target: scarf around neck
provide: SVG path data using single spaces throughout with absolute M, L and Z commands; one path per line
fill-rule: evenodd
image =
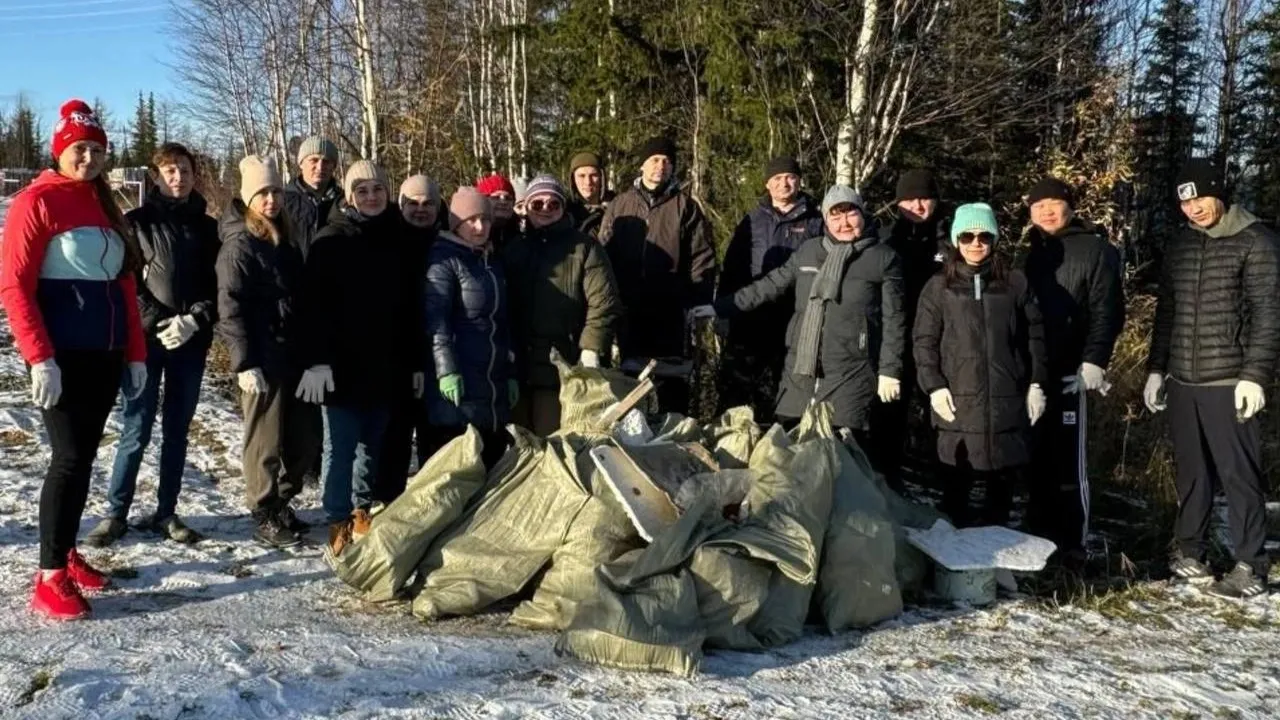
M 876 242 L 874 235 L 849 242 L 833 241 L 828 233 L 821 241 L 827 255 L 811 287 L 798 338 L 796 363 L 793 372 L 803 377 L 815 377 L 822 331 L 828 302 L 839 302 L 843 276 L 851 259 Z

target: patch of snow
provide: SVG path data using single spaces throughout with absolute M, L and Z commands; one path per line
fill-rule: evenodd
M 115 571 L 117 588 L 93 597 L 94 618 L 60 625 L 40 620 L 26 609 L 37 555 L 38 498 L 48 455 L 38 416 L 30 407 L 25 372 L 0 314 L 0 530 L 0 717 L 13 718 L 572 718 L 971 718 L 990 711 L 1011 718 L 1166 718 L 1181 714 L 1247 718 L 1272 716 L 1280 701 L 1276 601 L 1245 605 L 1212 602 L 1188 589 L 1169 590 L 1157 605 L 1132 605 L 1133 622 L 1071 607 L 1052 609 L 1026 600 L 1008 601 L 987 610 L 920 608 L 867 631 L 828 636 L 812 633 L 802 641 L 764 653 L 711 652 L 696 679 L 620 672 L 565 661 L 553 653 L 554 636 L 510 629 L 501 613 L 423 626 L 401 606 L 369 606 L 333 577 L 315 544 L 292 552 L 269 552 L 252 543 L 239 472 L 239 424 L 234 404 L 206 389 L 191 435 L 192 444 L 179 513 L 210 539 L 194 548 L 159 541 L 134 530 L 109 551 L 85 550 L 90 560 Z M 107 440 L 99 456 L 82 533 L 103 517 L 112 442 Z M 147 514 L 154 504 L 157 437 L 142 466 L 134 518 Z M 310 488 L 299 498 L 306 520 L 320 522 L 316 491 Z M 119 417 L 111 418 L 109 439 L 119 431 Z

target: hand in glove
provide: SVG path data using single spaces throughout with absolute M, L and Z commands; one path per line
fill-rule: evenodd
M 128 378 L 127 389 L 125 393 L 126 399 L 131 400 L 135 400 L 141 396 L 147 384 L 147 367 L 145 363 L 141 362 L 133 362 L 128 364 L 127 368 Z
M 1063 394 L 1076 394 L 1082 390 L 1089 391 L 1097 391 L 1105 396 L 1112 386 L 1107 382 L 1105 370 L 1099 366 L 1086 362 L 1081 364 L 1076 375 L 1063 378 L 1064 385 Z
M 877 392 L 880 400 L 885 403 L 897 401 L 900 397 L 901 391 L 901 384 L 898 379 L 882 375 L 878 376 L 878 387 Z
M 697 320 L 711 318 L 716 318 L 717 316 L 714 306 L 707 304 L 693 307 L 686 312 L 686 324 L 690 326 L 694 324 Z
M 1026 406 L 1031 425 L 1034 426 L 1043 415 L 1046 409 L 1047 401 L 1044 391 L 1039 384 L 1031 384 L 1026 397 Z
M 193 315 L 179 315 L 161 320 L 158 325 L 161 329 L 157 336 L 163 346 L 169 350 L 174 350 L 188 342 L 199 330 L 199 325 Z
M 1162 397 L 1164 386 L 1164 379 L 1162 375 L 1157 373 L 1149 374 L 1143 390 L 1143 398 L 1144 404 L 1149 411 L 1153 413 L 1162 411 L 1167 407 Z
M 32 385 L 32 400 L 37 407 L 48 410 L 53 408 L 58 402 L 62 393 L 62 385 L 60 368 L 54 359 L 50 358 L 32 366 L 30 370 Z
M 1234 395 L 1237 418 L 1240 422 L 1246 421 L 1264 409 L 1266 401 L 1265 392 L 1262 386 L 1252 381 L 1242 380 L 1235 385 Z
M 952 394 L 948 388 L 941 388 L 930 393 L 930 401 L 933 411 L 944 421 L 948 423 L 954 422 L 956 418 L 955 412 L 956 408 Z
M 463 379 L 461 375 L 457 373 L 453 373 L 440 378 L 438 382 L 438 387 L 441 394 L 448 401 L 456 406 L 459 405 L 464 395 Z
M 509 407 L 513 407 L 517 404 L 520 395 L 518 382 L 514 379 L 508 379 L 508 393 Z
M 315 365 L 305 371 L 295 393 L 295 397 L 301 399 L 305 402 L 315 404 L 323 404 L 326 392 L 332 392 L 334 388 L 333 374 L 329 365 Z
M 600 368 L 600 361 L 598 353 L 593 350 L 585 349 L 580 352 L 579 364 L 585 368 Z
M 412 373 L 412 383 L 413 395 L 415 399 L 420 399 L 424 396 L 425 390 L 425 373 L 420 371 Z
M 261 394 L 267 392 L 267 383 L 263 372 L 257 368 L 248 370 L 237 373 L 237 381 L 240 388 L 244 393 L 251 394 Z

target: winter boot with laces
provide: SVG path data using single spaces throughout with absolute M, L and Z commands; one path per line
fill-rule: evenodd
M 368 534 L 371 528 L 372 516 L 368 509 L 361 508 L 355 510 L 352 516 L 352 539 L 357 540 L 361 539 Z
M 255 541 L 267 547 L 278 549 L 294 547 L 300 545 L 302 541 L 297 535 L 283 526 L 276 515 L 268 513 L 260 515 L 254 514 L 257 525 L 254 535 Z
M 87 617 L 91 611 L 89 604 L 81 594 L 65 568 L 49 572 L 46 578 L 46 571 L 37 571 L 31 605 L 32 609 L 50 619 L 57 620 L 72 620 Z
M 79 554 L 77 550 L 73 549 L 67 555 L 66 566 L 67 574 L 79 589 L 83 591 L 97 591 L 102 590 L 110 586 L 111 582 L 108 576 L 90 565 Z
M 1266 579 L 1257 575 L 1250 565 L 1240 562 L 1219 581 L 1213 584 L 1207 591 L 1211 594 L 1225 598 L 1238 599 L 1248 599 L 1260 596 L 1267 592 Z
M 311 525 L 297 517 L 292 508 L 288 505 L 284 505 L 278 512 L 278 518 L 279 524 L 289 531 L 299 535 L 304 535 L 311 529 Z

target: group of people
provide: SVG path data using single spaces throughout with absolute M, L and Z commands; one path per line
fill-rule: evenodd
M 239 191 L 215 221 L 195 185 L 197 158 L 181 144 L 165 143 L 151 160 L 152 186 L 142 206 L 122 216 L 103 176 L 106 134 L 86 103 L 64 104 L 51 142 L 55 165 L 15 198 L 4 230 L 0 293 L 53 449 L 40 503 L 40 564 L 31 605 L 50 618 L 76 618 L 90 612 L 84 594 L 110 582 L 75 551 L 94 458 L 116 396 L 123 395 L 123 421 L 108 492 L 110 513 L 84 539 L 101 547 L 126 535 L 141 460 L 158 416 L 162 426 L 156 511 L 136 524 L 184 544 L 201 538 L 176 515 L 187 442 L 213 337 L 222 336 L 241 393 L 246 498 L 258 541 L 273 548 L 297 545 L 308 528 L 291 506 L 309 476 L 318 473 L 332 552 L 368 532 L 377 506 L 396 499 L 412 472 L 469 425 L 479 431 L 490 466 L 506 451 L 508 422 L 547 436 L 559 429 L 559 376 L 552 357 L 591 368 L 688 357 L 688 326 L 701 317 L 728 320 L 719 387 L 722 407 L 749 403 L 760 421 L 796 422 L 810 404 L 824 401 L 892 483 L 900 484 L 911 405 L 928 407 L 936 433 L 945 511 L 959 524 L 1008 523 L 1015 480 L 1033 469 L 1028 527 L 1057 541 L 1064 558 L 1082 557 L 1088 531 L 1087 392 L 1107 392 L 1106 369 L 1124 319 L 1120 259 L 1101 229 L 1074 214 L 1072 188 L 1050 177 L 1028 191 L 1032 245 L 1020 270 L 1004 256 L 996 213 L 987 203 L 948 206 L 928 170 L 904 172 L 886 218 L 876 218 L 853 187 L 833 184 L 819 201 L 802 191 L 797 160 L 777 157 L 765 167 L 766 193 L 740 223 L 727 248 L 717 288 L 717 258 L 704 210 L 677 181 L 675 143 L 656 137 L 638 148 L 639 176 L 614 196 L 599 155 L 580 152 L 569 161 L 569 190 L 550 174 L 516 182 L 494 173 L 444 199 L 438 183 L 419 174 L 394 187 L 378 164 L 358 159 L 338 176 L 338 147 L 321 136 L 300 144 L 296 177 L 286 184 L 274 161 L 251 155 L 241 160 Z M 1227 489 L 1238 565 L 1213 586 L 1224 595 L 1247 596 L 1265 591 L 1262 478 L 1257 419 L 1280 347 L 1280 270 L 1275 237 L 1240 206 L 1228 206 L 1221 178 L 1206 161 L 1191 160 L 1178 187 L 1189 228 L 1167 245 L 1145 403 L 1174 415 L 1180 507 L 1172 571 L 1190 581 L 1212 580 L 1204 552 L 1215 479 Z M 673 376 L 658 387 L 663 410 L 687 412 L 689 385 Z M 981 504 L 970 499 L 975 484 L 986 488 Z

